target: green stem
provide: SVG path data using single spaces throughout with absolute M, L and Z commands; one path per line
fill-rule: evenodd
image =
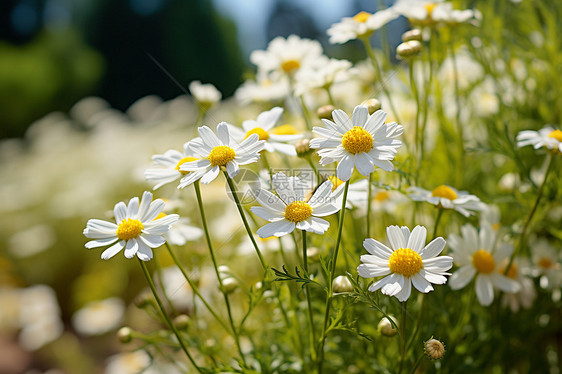
M 436 238 L 438 226 L 442 216 L 444 209 L 438 207 L 438 210 L 434 225 L 433 235 L 432 236 L 432 240 Z
M 370 226 L 371 221 L 370 220 L 371 215 L 372 197 L 372 173 L 369 174 L 368 183 L 368 189 L 367 204 L 366 221 L 367 233 L 367 237 L 371 238 L 370 233 L 371 233 Z
M 375 70 L 377 77 L 379 80 L 382 89 L 389 102 L 391 109 L 396 120 L 396 122 L 401 123 L 399 117 L 398 112 L 395 108 L 389 92 L 386 86 L 383 81 L 383 77 L 381 69 L 371 45 L 368 37 L 363 37 L 359 39 L 363 42 L 363 43 L 373 66 Z
M 305 291 L 307 302 L 308 316 L 310 328 L 310 334 L 311 342 L 310 340 L 311 352 L 311 359 L 313 363 L 316 359 L 315 344 L 316 340 L 316 336 L 314 326 L 312 306 L 310 295 L 310 289 L 306 286 L 304 291 Z M 302 243 L 303 263 L 303 267 L 308 277 L 308 273 L 307 250 L 307 246 L 306 231 L 302 229 Z
M 416 153 L 419 153 L 421 149 L 420 138 L 421 140 L 420 117 L 421 111 L 419 93 L 415 79 L 414 72 L 414 63 L 415 59 L 409 59 L 409 77 L 412 93 L 415 99 L 416 104 L 415 125 L 414 144 Z M 416 178 L 416 186 L 419 173 L 417 170 L 415 174 Z M 419 170 L 419 166 L 417 169 Z
M 340 244 L 343 230 L 344 217 L 348 191 L 350 182 L 347 180 L 344 189 L 343 197 L 338 226 L 338 234 L 331 262 L 330 271 L 327 282 L 328 290 L 326 299 L 326 303 L 324 319 L 317 356 L 318 358 L 318 374 L 322 373 L 324 353 L 324 348 L 326 337 L 326 333 L 329 320 L 331 299 L 333 292 L 333 281 L 335 273 L 338 254 Z
M 196 181 L 194 184 L 198 205 L 206 239 L 216 275 L 220 286 L 220 290 L 223 295 L 225 302 L 232 333 L 238 350 L 244 364 L 246 363 L 244 355 L 241 349 L 238 332 L 234 324 L 231 309 L 230 302 L 226 291 L 223 285 L 222 278 L 219 272 L 217 262 L 214 253 L 204 210 L 200 189 L 199 181 Z
M 457 179 L 456 183 L 457 187 L 461 187 L 463 184 L 463 178 L 465 167 L 465 155 L 464 142 L 463 127 L 461 123 L 460 116 L 461 112 L 460 93 L 459 83 L 458 76 L 458 69 L 456 61 L 456 57 L 453 40 L 454 39 L 450 38 L 451 61 L 453 66 L 453 76 L 457 109 L 456 114 L 456 123 L 458 136 L 458 140 L 459 166 L 457 169 Z
M 182 349 L 185 353 L 192 364 L 199 373 L 202 373 L 202 369 L 198 366 L 189 352 L 179 332 L 173 323 L 170 317 L 166 311 L 159 296 L 158 295 L 153 281 L 147 268 L 145 263 L 139 259 L 140 264 L 147 281 L 150 287 L 154 297 L 166 322 L 175 335 Z
M 399 374 L 402 372 L 403 366 L 405 362 L 406 354 L 406 343 L 405 330 L 406 326 L 407 304 L 407 300 L 401 303 L 401 320 L 399 328 L 400 328 L 400 347 L 401 355 L 399 368 L 398 373 Z
M 173 315 L 177 315 L 177 311 L 174 306 L 169 297 L 165 289 L 164 284 L 162 277 L 162 273 L 160 264 L 159 263 L 158 256 L 154 256 L 154 260 L 155 266 L 157 269 L 156 274 L 158 282 L 159 282 L 160 288 L 165 299 L 170 308 Z M 167 241 L 165 244 L 168 245 Z
M 256 242 L 247 220 L 241 203 L 239 199 L 234 185 L 231 179 L 226 171 L 224 171 L 224 174 L 239 212 L 248 235 L 255 249 L 264 270 L 269 269 L 262 254 Z
M 204 304 L 210 313 L 223 328 L 230 333 L 232 332 L 223 320 L 218 316 L 214 310 L 206 300 L 201 294 L 198 289 L 198 288 L 193 282 L 183 268 L 180 263 L 177 257 L 167 242 L 165 244 L 169 253 L 177 267 L 179 268 L 182 274 L 194 293 Z
M 301 104 L 303 111 L 303 117 L 304 117 L 307 128 L 308 131 L 312 131 L 312 125 L 310 119 L 310 114 L 305 104 L 303 96 L 302 95 L 298 97 Z
M 330 87 L 328 86 L 326 87 L 324 87 L 329 99 L 330 104 L 335 107 L 335 102 L 330 90 Z

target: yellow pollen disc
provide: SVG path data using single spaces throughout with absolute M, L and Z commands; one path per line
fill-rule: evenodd
M 155 220 L 165 217 L 166 215 L 166 214 L 162 212 L 158 214 L 154 219 Z
M 285 218 L 290 221 L 296 223 L 304 221 L 312 216 L 312 207 L 308 203 L 301 201 L 295 201 L 287 206 L 285 210 Z
M 554 264 L 552 260 L 546 257 L 543 257 L 539 259 L 538 264 L 541 268 L 547 269 L 551 268 Z
M 424 5 L 424 6 L 428 13 L 427 18 L 431 18 L 432 13 L 437 4 L 435 3 L 428 3 Z
M 197 158 L 188 156 L 183 158 L 176 164 L 175 170 L 178 170 L 181 174 L 185 175 L 189 173 L 191 172 L 187 171 L 180 170 L 181 165 L 185 163 L 194 161 L 198 160 Z
M 210 161 L 212 166 L 225 166 L 226 164 L 234 159 L 236 155 L 234 150 L 228 146 L 215 146 L 211 151 L 208 157 L 209 161 Z
M 448 199 L 452 201 L 457 199 L 457 195 L 453 189 L 445 185 L 440 185 L 432 191 L 432 196 L 435 197 L 439 197 Z
M 138 237 L 141 233 L 144 228 L 142 222 L 136 219 L 127 218 L 127 219 L 122 220 L 117 229 L 116 236 L 121 240 L 129 240 Z
M 547 136 L 553 138 L 559 141 L 560 142 L 562 142 L 562 131 L 560 130 L 554 130 Z
M 500 223 L 493 223 L 491 226 L 494 231 L 498 231 L 499 230 L 501 226 Z
M 359 23 L 365 23 L 371 15 L 371 14 L 364 11 L 362 11 L 358 13 L 353 17 L 353 20 Z
M 296 60 L 286 60 L 288 61 L 284 61 L 281 65 L 282 70 L 287 73 L 289 73 L 300 68 L 300 62 Z
M 513 264 L 512 263 L 506 275 L 508 277 L 512 279 L 516 279 L 518 275 L 518 270 L 517 265 Z M 502 268 L 497 271 L 501 274 L 505 274 L 506 268 L 506 266 L 503 266 Z
M 336 190 L 339 186 L 343 184 L 344 182 L 335 176 L 328 176 L 328 181 L 329 179 L 332 183 L 332 192 Z
M 258 134 L 259 138 L 259 140 L 267 140 L 269 139 L 269 135 L 268 132 L 261 128 L 257 127 L 256 127 L 247 132 L 245 138 L 249 138 L 248 137 L 253 134 Z
M 386 191 L 380 191 L 375 195 L 374 200 L 380 202 L 388 200 L 389 197 L 389 193 Z
M 400 274 L 409 277 L 418 273 L 423 267 L 423 263 L 421 257 L 418 253 L 413 250 L 409 248 L 399 248 L 392 253 L 389 259 L 389 267 L 392 272 Z
M 479 273 L 488 274 L 492 273 L 495 268 L 495 262 L 493 256 L 487 251 L 483 249 L 479 249 L 479 250 L 475 252 L 472 256 L 472 261 L 473 265 Z
M 298 131 L 293 125 L 289 124 L 286 124 L 279 126 L 271 130 L 272 133 L 278 135 L 296 135 L 300 133 Z
M 363 152 L 369 152 L 373 147 L 373 139 L 370 133 L 366 131 L 363 127 L 358 126 L 354 126 L 353 128 L 345 133 L 342 139 L 342 145 L 346 151 L 353 154 L 357 154 Z

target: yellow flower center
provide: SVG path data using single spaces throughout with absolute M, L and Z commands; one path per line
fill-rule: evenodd
M 304 221 L 312 216 L 312 207 L 308 203 L 301 201 L 295 201 L 287 206 L 285 210 L 285 218 L 290 221 L 296 223 Z
M 509 270 L 507 272 L 506 276 L 512 279 L 513 279 L 517 278 L 518 274 L 518 269 L 517 265 L 512 263 L 510 266 Z M 506 266 L 503 266 L 497 271 L 501 274 L 505 274 L 506 272 Z
M 389 259 L 389 267 L 392 272 L 400 274 L 409 277 L 418 273 L 423 267 L 423 263 L 421 257 L 418 253 L 413 250 L 409 248 L 399 248 L 392 253 Z
M 228 146 L 215 146 L 211 151 L 208 157 L 209 161 L 210 161 L 212 166 L 225 166 L 226 164 L 234 159 L 236 155 L 234 150 Z
M 373 139 L 370 133 L 366 131 L 363 127 L 358 126 L 354 126 L 353 128 L 345 133 L 342 139 L 342 145 L 346 151 L 353 154 L 357 154 L 363 152 L 369 152 L 373 147 Z
M 353 20 L 359 23 L 365 23 L 371 15 L 371 14 L 364 11 L 362 11 L 353 16 Z
M 385 201 L 389 199 L 389 193 L 386 191 L 380 191 L 375 195 L 374 200 L 380 202 Z
M 493 223 L 491 226 L 494 231 L 498 231 L 501 227 L 500 223 Z
M 259 138 L 259 140 L 267 140 L 269 139 L 269 135 L 268 132 L 261 128 L 257 127 L 248 131 L 245 137 L 246 138 L 247 138 L 253 134 L 258 134 Z
M 432 196 L 435 197 L 439 197 L 448 199 L 452 201 L 457 199 L 457 195 L 453 189 L 445 185 L 440 185 L 432 191 Z
M 538 263 L 539 267 L 546 269 L 547 269 L 551 268 L 554 264 L 552 260 L 551 259 L 546 257 L 543 257 L 539 259 Z
M 329 179 L 332 183 L 332 192 L 334 192 L 338 187 L 344 183 L 344 182 L 335 176 L 328 176 L 328 181 Z
M 138 237 L 141 233 L 144 228 L 142 222 L 136 219 L 127 218 L 127 219 L 122 220 L 117 229 L 116 236 L 121 240 L 129 240 Z
M 296 60 L 286 60 L 288 61 L 284 61 L 281 65 L 282 70 L 287 73 L 289 73 L 300 68 L 300 62 Z
M 427 18 L 430 19 L 432 15 L 432 13 L 437 4 L 435 3 L 426 3 L 424 6 L 428 14 L 427 13 Z
M 553 138 L 559 141 L 560 142 L 562 142 L 562 131 L 560 130 L 554 130 L 547 136 Z
M 295 135 L 300 133 L 298 131 L 293 125 L 289 124 L 286 124 L 279 126 L 271 130 L 272 133 L 278 135 Z
M 178 170 L 181 174 L 185 175 L 189 173 L 191 172 L 187 171 L 180 170 L 181 165 L 182 165 L 185 163 L 194 161 L 198 160 L 197 158 L 188 156 L 183 158 L 176 164 L 175 170 Z
M 473 265 L 479 273 L 488 274 L 494 271 L 495 267 L 495 262 L 493 256 L 487 251 L 483 249 L 479 249 L 479 250 L 475 252 L 472 256 L 472 261 Z

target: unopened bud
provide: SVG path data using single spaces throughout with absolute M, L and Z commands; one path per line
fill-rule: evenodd
M 318 108 L 316 113 L 319 119 L 326 119 L 333 120 L 332 116 L 332 112 L 336 109 L 333 105 L 325 105 Z
M 377 327 L 378 331 L 383 335 L 386 336 L 391 337 L 397 334 L 397 330 L 394 326 L 388 319 L 389 318 L 393 321 L 396 326 L 398 325 L 397 321 L 394 317 L 389 315 L 387 319 L 387 317 L 383 317 L 380 321 Z
M 374 98 L 370 99 L 369 99 L 362 102 L 361 105 L 367 107 L 370 115 L 377 111 L 377 110 L 381 109 L 381 105 L 380 101 Z
M 316 262 L 319 261 L 320 257 L 319 251 L 318 248 L 314 247 L 308 247 L 306 252 L 307 258 L 310 261 Z
M 173 321 L 175 326 L 179 329 L 187 329 L 190 323 L 190 319 L 191 320 L 189 316 L 185 314 L 181 314 L 176 317 L 175 317 Z
M 151 294 L 147 292 L 143 292 L 135 298 L 134 303 L 138 308 L 143 309 L 149 306 L 154 304 L 153 298 Z
M 295 145 L 295 149 L 298 157 L 305 157 L 311 153 L 312 151 L 310 147 L 310 140 L 306 138 L 302 139 L 300 139 Z
M 218 267 L 218 271 L 219 273 L 223 273 L 227 274 L 231 272 L 231 269 L 226 265 L 221 265 Z
M 397 46 L 396 50 L 397 58 L 400 59 L 405 59 L 417 56 L 421 52 L 422 46 L 421 42 L 415 40 L 411 40 L 402 43 Z
M 231 277 L 225 278 L 222 282 L 223 287 L 226 293 L 231 293 L 238 287 L 238 283 L 236 279 Z
M 406 32 L 402 34 L 402 42 L 405 42 L 413 40 L 421 41 L 422 39 L 422 33 L 420 29 L 411 29 L 413 30 L 406 31 Z
M 132 330 L 128 327 L 121 327 L 117 332 L 117 336 L 120 342 L 124 344 L 126 344 L 132 341 L 133 337 L 132 336 Z
M 445 352 L 445 348 L 443 343 L 438 340 L 431 338 L 431 339 L 425 342 L 424 345 L 424 353 L 430 358 L 436 360 L 442 358 Z
M 340 275 L 333 280 L 333 285 L 332 283 L 333 291 L 336 293 L 343 293 L 352 292 L 353 290 L 353 286 L 349 280 L 346 276 Z

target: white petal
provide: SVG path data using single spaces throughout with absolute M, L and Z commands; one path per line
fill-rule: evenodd
M 358 105 L 360 106 L 355 106 L 352 116 L 352 122 L 353 126 L 356 126 L 363 127 L 367 121 L 369 114 L 367 107 Z
M 495 234 L 490 226 L 486 225 L 485 225 L 480 228 L 479 236 L 481 249 L 482 248 L 487 249 L 487 250 L 491 250 L 494 246 L 495 242 Z
M 370 116 L 364 126 L 365 130 L 372 134 L 379 128 L 383 125 L 386 119 L 387 115 L 384 111 L 380 110 L 378 110 Z
M 232 162 L 228 162 L 226 166 L 227 171 L 230 178 L 233 178 L 239 173 L 240 169 L 237 162 L 235 161 L 230 161 Z
M 394 273 L 389 276 L 394 280 L 390 283 L 389 283 L 382 287 L 381 292 L 386 295 L 393 296 L 400 292 L 404 286 L 405 280 L 404 276 L 401 275 L 396 273 Z
M 419 274 L 431 283 L 438 284 L 444 284 L 447 282 L 447 278 L 444 275 L 436 274 L 432 272 L 425 269 L 421 269 Z
M 217 136 L 220 142 L 225 145 L 230 145 L 230 140 L 231 138 L 229 132 L 229 127 L 227 123 L 226 122 L 222 122 L 217 125 Z
M 422 276 L 418 273 L 411 276 L 410 278 L 412 282 L 414 287 L 419 291 L 423 293 L 427 293 L 434 290 L 433 289 L 433 288 L 429 282 Z
M 325 205 L 314 208 L 313 209 L 313 215 L 318 217 L 322 217 L 330 215 L 336 213 L 342 208 L 338 205 L 326 204 Z
M 404 278 L 402 289 L 397 293 L 394 296 L 398 298 L 398 300 L 402 302 L 407 301 L 407 300 L 410 296 L 411 292 L 411 280 L 408 278 Z
M 391 273 L 389 268 L 384 268 L 373 264 L 365 263 L 364 264 L 360 264 L 357 268 L 358 273 L 361 277 L 365 278 L 369 278 L 381 276 L 385 276 Z
M 327 180 L 320 185 L 309 200 L 308 203 L 313 209 L 321 206 L 327 203 L 329 203 L 328 198 L 331 194 L 333 185 L 331 181 Z
M 389 263 L 388 259 L 384 259 L 379 256 L 370 254 L 368 255 L 361 255 L 360 258 L 361 262 L 368 264 L 372 264 L 382 268 L 389 269 Z
M 136 254 L 139 259 L 143 261 L 148 261 L 153 258 L 153 253 L 150 247 L 149 247 L 145 244 L 141 242 L 139 242 L 139 248 Z
M 296 223 L 296 228 L 301 230 L 314 232 L 314 230 L 312 230 L 312 227 L 310 219 L 308 220 L 307 220 Z
M 155 199 L 150 205 L 148 210 L 143 216 L 139 216 L 139 220 L 144 223 L 145 222 L 149 222 L 154 220 L 162 211 L 164 209 L 165 203 L 164 201 L 160 199 Z
M 375 166 L 371 157 L 366 153 L 362 152 L 362 153 L 357 154 L 355 160 L 355 165 L 359 173 L 367 177 L 374 171 Z
M 352 128 L 352 122 L 348 115 L 342 110 L 338 109 L 337 109 L 332 112 L 332 116 L 336 124 L 339 125 L 342 130 L 343 130 L 342 133 L 344 133 Z
M 139 205 L 139 201 L 138 197 L 133 197 L 129 202 L 127 210 L 127 217 L 132 218 L 136 218 L 138 213 Z
M 402 230 L 397 226 L 389 226 L 386 230 L 388 239 L 389 239 L 391 246 L 392 250 L 396 250 L 400 248 L 407 248 L 407 242 L 404 237 Z
M 125 241 L 121 240 L 112 246 L 108 248 L 101 254 L 101 258 L 105 260 L 107 260 L 122 250 L 126 243 Z
M 291 222 L 287 220 L 283 220 L 275 222 L 269 223 L 257 230 L 257 234 L 262 238 L 267 238 L 273 236 L 280 237 L 287 234 L 291 232 L 295 229 L 295 223 Z
M 466 286 L 472 279 L 476 273 L 476 271 L 474 267 L 470 265 L 467 265 L 460 268 L 450 276 L 448 283 L 452 290 L 456 290 L 460 289 Z
M 83 230 L 83 234 L 88 238 L 92 239 L 96 239 L 112 237 L 116 235 L 116 231 L 119 226 L 114 223 L 108 222 L 103 220 L 95 219 L 90 219 L 87 223 L 87 227 Z
M 284 218 L 283 214 L 279 212 L 268 209 L 263 207 L 258 206 L 254 206 L 250 208 L 252 212 L 261 218 L 266 220 L 270 222 L 276 221 Z
M 515 293 L 519 291 L 521 287 L 519 283 L 512 279 L 502 274 L 496 273 L 491 273 L 490 276 L 492 282 L 494 286 L 501 290 L 505 292 L 511 293 Z
M 153 195 L 151 194 L 149 195 L 144 192 L 140 203 L 140 207 L 138 212 L 138 216 L 141 221 L 146 222 L 141 218 L 146 216 L 150 208 L 152 201 Z
M 284 214 L 286 208 L 286 204 L 277 196 L 270 192 L 264 189 L 259 190 L 254 192 L 254 196 L 256 196 L 258 203 L 264 207 L 273 211 L 283 212 Z
M 201 183 L 206 184 L 207 184 L 213 181 L 218 175 L 220 171 L 220 170 L 219 166 L 214 166 L 216 167 L 213 167 L 203 175 L 201 179 Z
M 493 286 L 489 276 L 484 275 L 480 273 L 476 278 L 476 292 L 477 298 L 480 304 L 484 306 L 489 306 L 493 302 L 494 294 Z
M 138 250 L 138 243 L 137 239 L 129 239 L 131 240 L 127 240 L 125 249 L 124 253 L 125 257 L 130 259 L 130 258 L 134 257 L 136 253 Z
M 449 256 L 438 256 L 440 257 L 435 257 L 428 259 L 422 259 L 423 264 L 425 269 L 435 273 L 440 273 L 444 272 L 448 270 L 452 267 L 453 258 Z
M 355 165 L 355 157 L 352 155 L 348 154 L 343 157 L 343 158 L 339 163 L 337 167 L 337 177 L 344 182 L 349 180 L 350 179 L 354 169 Z
M 312 231 L 319 234 L 323 234 L 324 232 L 328 230 L 330 225 L 328 221 L 313 216 L 313 217 L 310 218 L 311 224 L 311 230 L 307 231 Z
M 375 255 L 384 259 L 389 259 L 393 252 L 393 250 L 389 248 L 385 245 L 371 238 L 368 238 L 363 241 L 363 245 L 366 250 L 373 255 Z
M 127 218 L 127 208 L 124 202 L 120 202 L 115 205 L 114 210 L 114 214 L 116 222 L 120 223 L 123 220 Z
M 203 126 L 198 128 L 198 132 L 205 145 L 209 146 L 214 148 L 214 147 L 222 145 L 218 138 L 209 127 L 205 126 Z
M 296 150 L 294 145 L 290 144 L 276 143 L 270 142 L 271 147 L 276 151 L 290 156 L 296 156 L 297 154 Z
M 418 253 L 422 251 L 425 245 L 425 243 L 427 232 L 426 228 L 418 225 L 412 231 L 410 235 L 408 240 L 407 247 L 413 250 Z
M 395 281 L 396 276 L 397 278 L 397 274 L 393 273 L 381 279 L 371 285 L 368 290 L 372 292 L 374 292 L 379 289 L 390 283 L 396 282 Z
M 101 238 L 97 240 L 93 240 L 86 243 L 85 246 L 88 249 L 104 246 L 111 244 L 117 241 L 118 237 L 114 236 L 116 237 L 105 238 Z
M 165 240 L 162 236 L 158 235 L 154 235 L 144 234 L 140 236 L 139 237 L 140 241 L 142 241 L 147 246 L 152 248 L 156 248 L 164 244 Z
M 433 258 L 437 256 L 442 252 L 444 248 L 446 243 L 444 239 L 442 237 L 438 237 L 433 240 L 421 251 L 420 255 L 423 261 L 424 260 L 432 258 Z

